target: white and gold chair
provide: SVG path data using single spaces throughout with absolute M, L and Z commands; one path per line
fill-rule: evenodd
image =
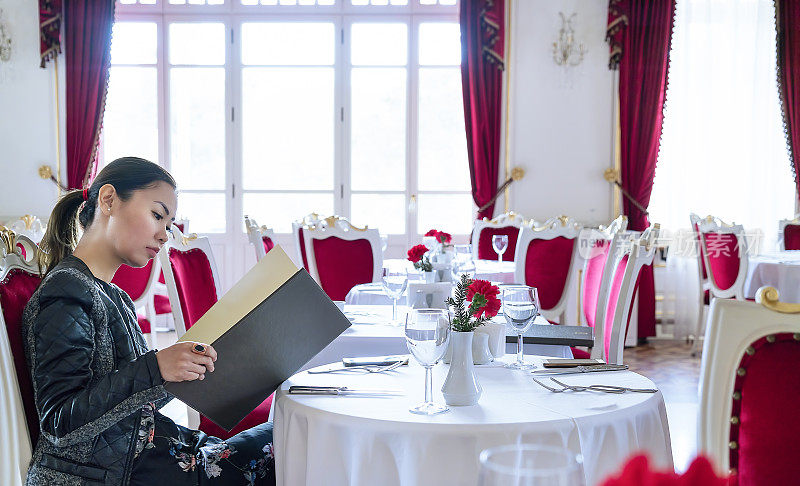
M 794 219 L 790 220 L 779 220 L 779 245 L 780 251 L 793 250 L 800 250 L 800 215 L 796 215 Z
M 28 214 L 26 214 L 18 219 L 9 223 L 7 228 L 19 235 L 23 235 L 27 237 L 37 244 L 40 243 L 45 233 L 46 227 L 38 217 Z
M 526 225 L 521 226 L 515 248 L 514 260 L 516 265 L 514 279 L 516 283 L 527 285 L 538 289 L 542 315 L 549 320 L 564 323 L 569 291 L 578 249 L 578 238 L 583 226 L 567 216 L 551 218 L 541 226 L 530 227 Z
M 484 218 L 481 220 L 475 221 L 471 239 L 473 259 L 497 260 L 498 256 L 492 245 L 492 237 L 496 235 L 504 235 L 508 236 L 508 246 L 503 254 L 503 261 L 513 261 L 520 229 L 526 223 L 522 215 L 514 212 L 509 212 L 497 216 L 491 220 Z
M 735 298 L 739 300 L 745 300 L 745 292 L 744 287 L 748 266 L 747 243 L 742 225 L 724 223 L 720 219 L 709 216 L 699 222 L 698 227 L 700 247 L 704 263 L 709 276 L 708 285 L 712 297 L 719 298 Z
M 800 473 L 800 455 L 794 445 L 800 432 L 800 423 L 796 419 L 800 395 L 800 375 L 797 371 L 800 366 L 800 304 L 780 303 L 777 289 L 762 286 L 756 294 L 756 302 L 746 302 L 730 299 L 713 299 L 702 357 L 699 394 L 698 435 L 698 452 L 708 455 L 718 468 L 737 474 L 738 484 L 797 484 Z
M 292 229 L 293 237 L 296 247 L 298 262 L 302 262 L 303 266 L 307 271 L 309 270 L 308 259 L 306 254 L 305 235 L 306 228 L 307 229 L 315 226 L 321 222 L 320 216 L 316 213 L 310 213 L 299 220 L 292 223 Z
M 381 281 L 383 262 L 380 235 L 378 229 L 360 228 L 353 225 L 345 218 L 336 216 L 330 216 L 314 226 L 305 226 L 303 235 L 305 244 L 309 273 L 320 285 L 332 300 L 345 300 L 345 296 L 355 285 Z
M 245 225 L 249 242 L 254 246 L 257 261 L 260 261 L 275 245 L 275 236 L 274 231 L 263 225 L 259 227 L 255 220 L 245 215 Z

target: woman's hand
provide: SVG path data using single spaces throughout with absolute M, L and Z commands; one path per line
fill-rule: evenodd
M 214 362 L 217 358 L 217 353 L 210 345 L 191 342 L 179 342 L 157 352 L 156 356 L 160 372 L 163 379 L 168 382 L 176 382 L 198 380 L 203 380 L 205 373 L 214 371 Z

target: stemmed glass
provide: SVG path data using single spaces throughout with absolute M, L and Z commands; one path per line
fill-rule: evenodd
M 498 262 L 503 262 L 503 255 L 508 247 L 509 239 L 508 235 L 492 235 L 492 246 L 494 250 L 498 255 Z
M 473 279 L 477 270 L 472 255 L 472 245 L 466 244 L 464 245 L 455 245 L 455 256 L 452 265 L 451 271 L 454 281 L 456 282 L 460 281 L 462 275 L 467 274 Z
M 503 288 L 502 301 L 502 309 L 508 326 L 517 333 L 517 357 L 516 361 L 505 366 L 509 368 L 520 369 L 526 369 L 530 367 L 524 363 L 523 352 L 523 334 L 529 329 L 540 310 L 540 306 L 537 289 L 533 287 L 523 286 L 506 286 Z
M 585 485 L 585 478 L 582 466 L 582 457 L 571 452 L 567 448 L 562 448 L 528 444 L 513 444 L 486 449 L 480 453 L 480 467 L 479 486 L 581 486 Z
M 392 321 L 397 323 L 397 301 L 406 289 L 408 281 L 407 270 L 401 270 L 384 269 L 383 271 L 382 284 L 384 291 L 392 300 Z
M 405 331 L 406 341 L 409 351 L 416 361 L 425 368 L 425 383 L 424 402 L 410 409 L 411 414 L 432 415 L 444 412 L 449 410 L 445 405 L 435 404 L 432 399 L 433 391 L 431 368 L 445 353 L 449 337 L 450 323 L 446 311 L 441 309 L 412 309 L 406 316 Z

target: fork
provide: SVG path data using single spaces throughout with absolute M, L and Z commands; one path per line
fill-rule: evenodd
M 626 391 L 642 393 L 655 393 L 659 391 L 657 389 L 639 388 L 633 388 L 610 385 L 601 385 L 579 386 L 570 385 L 562 382 L 554 378 L 550 377 L 551 380 L 564 388 L 564 389 L 578 392 L 587 390 L 598 391 L 609 393 L 616 393 L 620 394 L 626 392 Z
M 309 370 L 308 374 L 320 374 L 329 373 L 346 372 L 365 371 L 368 373 L 380 373 L 394 370 L 407 362 L 401 360 L 393 363 L 389 365 L 377 367 L 373 365 L 354 366 L 324 370 Z
M 559 389 L 554 388 L 547 385 L 540 381 L 535 378 L 532 378 L 534 382 L 535 382 L 546 389 L 550 391 L 555 393 L 559 393 L 564 391 L 566 390 L 565 388 Z

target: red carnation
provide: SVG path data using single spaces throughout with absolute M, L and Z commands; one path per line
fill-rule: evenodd
M 734 483 L 729 477 L 716 475 L 713 467 L 707 458 L 698 455 L 683 475 L 679 475 L 671 471 L 652 470 L 649 466 L 647 456 L 639 455 L 630 459 L 625 465 L 620 474 L 607 478 L 602 484 L 606 486 L 630 486 L 647 484 L 668 486 L 693 485 L 726 486 Z
M 473 311 L 473 316 L 477 318 L 485 317 L 490 318 L 496 316 L 500 309 L 501 303 L 497 297 L 499 293 L 499 287 L 492 285 L 489 281 L 483 280 L 474 280 L 467 289 L 467 300 L 474 301 L 476 295 L 482 296 L 487 302 Z
M 438 232 L 435 236 L 437 240 L 438 241 L 443 244 L 448 244 L 452 241 L 452 237 L 449 233 L 443 232 Z
M 425 253 L 429 251 L 427 247 L 421 244 L 413 247 L 407 252 L 408 256 L 408 260 L 414 263 L 416 263 L 420 261 Z
M 436 237 L 438 232 L 436 229 L 432 229 L 428 231 L 424 236 L 428 237 L 432 236 Z

